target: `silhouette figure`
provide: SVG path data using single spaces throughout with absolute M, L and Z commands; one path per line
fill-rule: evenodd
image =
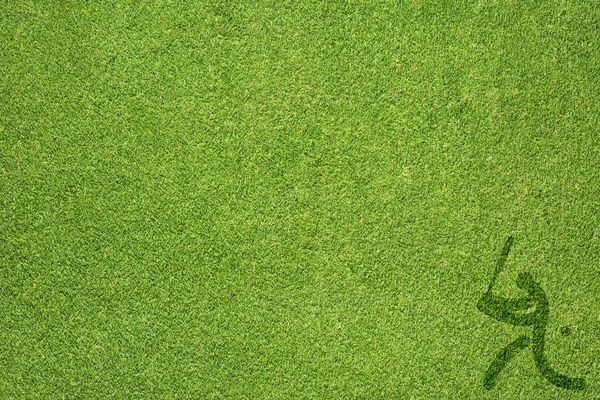
M 585 388 L 585 381 L 581 378 L 571 378 L 558 373 L 551 368 L 544 354 L 545 334 L 549 313 L 549 304 L 545 293 L 539 284 L 535 282 L 531 274 L 527 272 L 521 272 L 518 276 L 516 282 L 517 286 L 526 292 L 526 296 L 519 298 L 504 298 L 491 293 L 494 284 L 503 267 L 513 242 L 513 237 L 509 236 L 499 258 L 487 291 L 478 302 L 477 307 L 483 313 L 499 321 L 518 326 L 533 326 L 532 335 L 521 335 L 498 353 L 486 372 L 484 379 L 484 387 L 489 390 L 493 388 L 500 373 L 514 356 L 527 347 L 531 347 L 534 360 L 543 377 L 556 386 L 567 389 L 581 390 Z

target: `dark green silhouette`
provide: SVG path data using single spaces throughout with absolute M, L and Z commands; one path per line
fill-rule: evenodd
M 531 274 L 527 272 L 521 272 L 518 276 L 516 282 L 517 286 L 528 294 L 524 297 L 511 299 L 498 296 L 491 293 L 494 284 L 505 262 L 513 242 L 513 237 L 509 236 L 499 258 L 487 291 L 478 302 L 477 307 L 483 313 L 499 321 L 518 326 L 533 326 L 532 335 L 522 335 L 499 352 L 485 373 L 484 386 L 488 390 L 493 388 L 500 373 L 517 353 L 527 347 L 531 347 L 533 354 L 534 360 L 543 377 L 556 386 L 567 389 L 581 390 L 585 388 L 585 381 L 581 378 L 571 378 L 558 373 L 551 368 L 548 361 L 544 355 L 545 333 L 549 314 L 549 304 L 545 293 L 539 284 L 535 282 Z M 534 310 L 528 311 L 534 306 Z

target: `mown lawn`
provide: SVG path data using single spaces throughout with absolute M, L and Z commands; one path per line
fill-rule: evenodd
M 600 5 L 593 1 L 256 0 L 224 1 L 0 1 L 0 399 L 590 399 L 600 397 Z M 533 329 L 500 322 L 477 309 L 509 235 L 515 240 L 494 288 L 496 294 L 515 297 L 526 295 L 515 283 L 525 270 L 545 292 L 549 306 L 544 353 L 555 372 L 586 380 L 585 390 L 559 388 L 543 377 L 529 347 L 510 360 L 491 389 L 484 388 L 484 374 L 502 348 Z

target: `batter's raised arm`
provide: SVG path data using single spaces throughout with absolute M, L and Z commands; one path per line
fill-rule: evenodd
M 509 236 L 498 259 L 491 281 L 486 292 L 481 298 L 477 304 L 477 308 L 482 312 L 491 317 L 499 321 L 521 326 L 531 326 L 535 321 L 535 312 L 523 314 L 523 312 L 527 310 L 534 305 L 532 299 L 528 297 L 516 298 L 505 298 L 491 294 L 493 287 L 498 277 L 504 266 L 514 240 L 513 236 Z
M 506 298 L 494 295 L 488 291 L 481 298 L 477 304 L 477 308 L 482 312 L 491 317 L 501 322 L 507 323 L 520 326 L 530 326 L 534 325 L 538 318 L 537 309 L 532 312 L 526 313 L 521 313 L 532 307 L 535 303 L 528 297 L 516 298 Z

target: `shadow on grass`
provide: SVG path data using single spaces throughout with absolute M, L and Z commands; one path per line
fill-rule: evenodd
M 501 322 L 517 326 L 532 326 L 532 335 L 522 335 L 502 349 L 487 369 L 483 383 L 485 388 L 489 390 L 493 388 L 501 371 L 506 367 L 509 361 L 525 348 L 531 347 L 536 365 L 543 377 L 556 386 L 566 389 L 581 390 L 585 388 L 585 381 L 581 378 L 572 378 L 558 373 L 550 367 L 549 363 L 544 354 L 545 336 L 549 313 L 549 304 L 545 293 L 529 272 L 521 272 L 518 276 L 516 282 L 517 286 L 526 292 L 526 296 L 519 298 L 506 298 L 494 295 L 491 292 L 499 274 L 503 267 L 513 242 L 513 237 L 509 236 L 499 258 L 487 291 L 478 302 L 477 307 L 483 313 Z

